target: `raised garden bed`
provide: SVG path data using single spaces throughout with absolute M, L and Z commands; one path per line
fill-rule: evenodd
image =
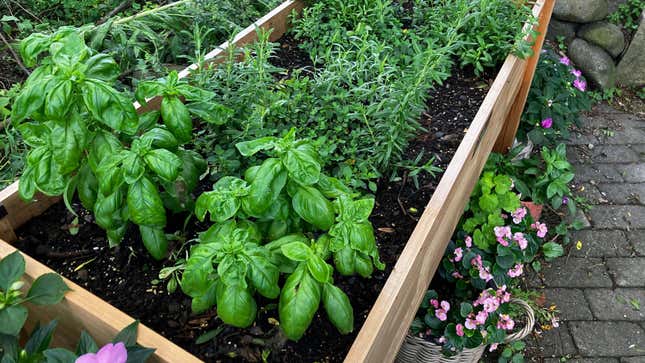
M 493 146 L 500 150 L 507 149 L 512 141 L 526 97 L 543 38 L 539 37 L 534 48 L 536 55 L 526 61 L 510 55 L 505 61 L 470 125 L 456 125 L 459 128 L 466 126 L 467 131 L 455 152 L 454 147 L 462 136 L 460 130 L 451 144 L 447 143 L 446 157 L 454 153 L 439 184 L 424 191 L 426 201 L 433 189 L 432 197 L 415 227 L 403 251 L 382 252 L 384 256 L 394 256 L 392 260 L 385 259 L 388 266 L 384 274 L 375 275 L 374 280 L 388 278 L 346 357 L 346 361 L 389 361 L 393 359 L 442 256 L 447 243 L 458 221 L 470 193 Z M 61 317 L 59 330 L 67 332 L 57 337 L 60 345 L 71 346 L 83 327 L 101 343 L 107 342 L 116 332 L 132 321 L 129 317 L 77 285 L 69 284 L 74 291 L 66 296 L 66 301 L 58 307 L 58 311 L 49 310 L 48 315 L 30 314 L 30 324 L 54 316 Z M 17 183 L 0 192 L 0 200 L 6 215 L 0 221 L 0 237 L 7 240 L 16 240 L 14 231 L 57 201 L 50 198 L 40 197 L 37 202 L 25 204 L 18 198 Z M 256 40 L 255 25 L 273 29 L 271 40 L 278 40 L 285 32 L 288 25 L 288 14 L 303 7 L 301 1 L 287 1 L 236 37 L 234 45 L 239 46 Z M 155 361 L 189 362 L 197 359 L 146 327 L 141 326 L 139 336 L 139 344 L 156 348 Z M 544 35 L 553 6 L 554 1 L 542 0 L 534 4 L 533 13 L 540 18 L 540 32 Z M 49 269 L 28 257 L 27 275 L 35 277 Z M 384 191 L 377 201 L 389 199 L 395 201 L 400 193 L 381 187 Z M 388 243 L 392 238 L 385 232 L 378 235 L 383 250 L 390 249 Z M 392 217 L 377 209 L 372 219 L 386 221 Z M 221 48 L 209 54 L 209 59 L 216 59 L 229 44 L 224 43 Z M 14 250 L 1 241 L 0 255 L 4 256 Z M 425 139 L 421 138 L 411 145 L 410 154 L 417 152 L 414 148 L 423 146 Z M 197 66 L 193 65 L 179 75 L 185 77 Z M 463 80 L 455 75 L 453 85 L 464 84 Z M 431 125 L 425 123 L 430 135 L 437 136 Z M 424 198 L 413 193 L 408 198 L 417 201 Z M 159 100 L 155 101 L 148 107 L 158 107 Z M 379 287 L 383 282 L 368 281 Z M 362 310 L 356 320 L 363 321 Z M 392 270 L 392 264 L 400 252 L 398 259 Z M 335 346 L 328 351 L 343 350 Z M 337 360 L 337 354 L 333 354 L 330 360 Z M 432 121 L 442 120 L 438 114 Z M 374 222 L 377 228 L 384 225 Z M 351 340 L 351 335 L 341 339 Z M 411 229 L 415 222 L 409 222 Z M 439 107 L 430 103 L 433 108 Z

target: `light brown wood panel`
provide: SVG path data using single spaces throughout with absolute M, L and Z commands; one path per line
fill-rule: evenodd
M 19 183 L 20 182 L 16 181 L 6 188 L 0 191 L 0 208 L 4 208 L 6 215 L 0 219 L 0 238 L 5 240 L 11 242 L 16 240 L 15 230 L 32 218 L 39 215 L 61 198 L 44 196 L 41 192 L 37 194 L 33 202 L 26 202 L 20 198 L 18 191 Z
M 539 22 L 535 28 L 539 33 L 535 39 L 535 43 L 532 48 L 533 50 L 533 56 L 529 58 L 525 73 L 524 73 L 521 87 L 509 113 L 503 129 L 493 149 L 496 152 L 507 152 L 512 146 L 521 121 L 521 117 L 530 89 L 539 59 L 554 6 L 556 0 L 548 0 L 543 3 L 542 8 L 534 7 L 534 14 L 538 19 Z
M 71 288 L 61 303 L 50 306 L 40 306 L 29 304 L 29 317 L 25 328 L 31 331 L 37 322 L 46 323 L 57 318 L 59 323 L 54 336 L 52 347 L 61 347 L 74 348 L 78 342 L 81 330 L 85 330 L 101 345 L 111 341 L 120 330 L 132 323 L 134 319 L 69 280 L 65 279 L 65 283 Z M 140 345 L 157 349 L 150 361 L 156 363 L 184 362 L 189 363 L 196 363 L 201 361 L 141 323 L 138 330 L 138 341 Z M 25 280 L 27 288 L 41 274 L 55 272 L 27 255 L 23 254 L 26 264 L 26 273 Z M 0 258 L 3 258 L 17 250 L 4 241 L 0 240 Z
M 457 151 L 449 165 L 385 285 L 346 358 L 345 362 L 389 362 L 393 361 L 415 315 L 418 307 L 440 262 L 448 242 L 457 224 L 472 190 L 501 131 L 517 95 L 528 63 L 514 56 L 509 56 L 503 65 Z M 535 14 L 540 14 L 544 9 L 545 2 L 554 0 L 539 0 L 534 7 Z

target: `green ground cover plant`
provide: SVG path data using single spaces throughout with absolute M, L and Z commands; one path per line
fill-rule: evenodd
M 622 26 L 626 29 L 631 32 L 635 32 L 638 28 L 639 24 L 639 19 L 641 15 L 642 11 L 645 7 L 645 1 L 641 0 L 628 0 L 623 3 L 619 5 L 617 10 L 610 14 L 608 18 L 614 24 Z

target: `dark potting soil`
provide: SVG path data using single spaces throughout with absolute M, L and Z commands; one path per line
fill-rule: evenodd
M 155 261 L 148 256 L 135 229 L 129 232 L 120 246 L 110 251 L 104 232 L 93 223 L 93 216 L 78 205 L 74 205 L 81 215 L 78 235 L 71 235 L 68 230 L 74 218 L 61 203 L 52 207 L 41 216 L 33 219 L 18 231 L 19 239 L 17 247 L 110 303 L 207 362 L 234 361 L 262 362 L 262 355 L 268 353 L 268 360 L 276 362 L 337 362 L 343 360 L 375 301 L 440 179 L 440 173 L 434 177 L 426 174 L 418 175 L 418 190 L 412 179 L 405 174 L 395 181 L 384 178 L 379 182 L 375 209 L 370 219 L 375 228 L 381 259 L 386 265 L 385 271 L 377 271 L 370 280 L 357 277 L 334 276 L 335 283 L 348 295 L 354 309 L 355 329 L 352 334 L 342 336 L 328 320 L 323 309 L 319 311 L 304 337 L 298 343 L 285 340 L 277 325 L 277 301 L 258 300 L 259 311 L 256 323 L 246 330 L 223 325 L 217 317 L 215 308 L 202 315 L 193 315 L 190 311 L 190 300 L 179 290 L 169 295 L 164 282 L 158 282 L 158 271 L 168 263 Z M 423 157 L 419 165 L 434 156 L 436 165 L 445 170 L 467 130 L 487 92 L 487 84 L 468 73 L 454 68 L 453 75 L 444 84 L 431 91 L 421 122 L 428 131 L 412 140 L 404 157 L 413 160 L 423 151 Z M 280 58 L 284 60 L 283 67 L 293 69 L 303 54 L 297 47 L 280 47 Z M 194 238 L 198 232 L 207 229 L 208 225 L 191 222 L 183 234 L 187 240 Z M 170 216 L 167 231 L 180 230 L 185 216 Z M 213 339 L 198 345 L 195 338 L 215 329 L 222 329 Z M 185 256 L 185 251 L 176 251 L 177 258 Z

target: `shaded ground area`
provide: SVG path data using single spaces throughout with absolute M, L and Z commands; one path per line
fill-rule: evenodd
M 588 115 L 583 117 L 581 129 L 572 136 L 568 149 L 570 161 L 575 164 L 578 193 L 589 201 L 591 208 L 578 216 L 587 227 L 574 233 L 572 245 L 581 240 L 582 248 L 572 247 L 567 255 L 556 260 L 530 281 L 531 286 L 543 288 L 548 302 L 557 306 L 562 320 L 559 328 L 545 331 L 528 339 L 530 360 L 538 362 L 591 362 L 628 363 L 645 362 L 645 115 L 624 113 L 606 105 L 599 105 Z

